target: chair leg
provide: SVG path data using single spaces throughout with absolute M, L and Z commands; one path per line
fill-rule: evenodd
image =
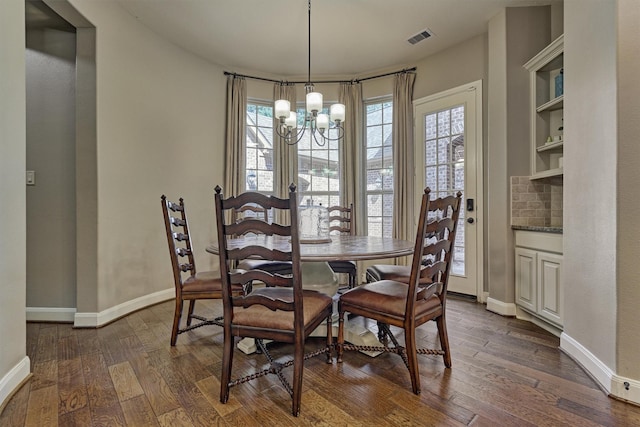
M 326 342 L 327 348 L 327 363 L 330 364 L 333 362 L 332 353 L 333 342 L 332 329 L 332 314 L 330 314 L 327 318 L 327 344 Z
M 302 389 L 302 383 L 304 359 L 304 341 L 302 338 L 298 338 L 295 343 L 294 356 L 293 388 L 292 405 L 292 415 L 296 417 L 299 415 Z
M 447 331 L 445 317 L 444 313 L 436 319 L 437 326 L 441 347 L 444 352 L 443 356 L 445 367 L 450 368 L 452 364 L 449 344 Z
M 191 326 L 192 318 L 194 311 L 196 301 L 194 300 L 190 300 L 189 303 L 188 315 L 187 320 L 187 326 Z
M 183 300 L 177 296 L 175 300 L 176 304 L 175 307 L 174 318 L 171 336 L 171 343 L 170 341 L 171 346 L 175 346 L 179 329 L 180 322 L 183 306 Z
M 350 272 L 349 273 L 349 288 L 351 289 L 357 286 L 357 272 L 352 272 L 354 271 Z
M 222 367 L 220 383 L 221 386 L 220 391 L 220 403 L 227 403 L 229 396 L 229 385 L 231 377 L 233 358 L 234 338 L 230 331 L 225 328 L 224 335 Z
M 413 392 L 417 395 L 421 392 L 419 371 L 419 367 L 417 355 L 417 349 L 415 335 L 415 327 L 410 330 L 405 329 L 405 348 Z
M 338 325 L 337 352 L 337 362 L 342 364 L 342 358 L 344 347 L 344 311 L 341 302 L 339 302 L 338 305 L 339 310 Z

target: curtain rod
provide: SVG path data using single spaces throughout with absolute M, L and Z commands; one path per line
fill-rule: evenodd
M 334 83 L 357 83 L 368 80 L 375 79 L 392 75 L 416 71 L 416 67 L 412 67 L 393 72 L 357 79 L 347 80 L 323 80 L 310 82 L 304 81 L 295 81 L 279 80 L 267 78 L 245 75 L 233 72 L 224 71 L 224 75 L 231 75 L 235 77 L 239 77 L 276 83 L 304 84 L 309 83 L 315 84 Z

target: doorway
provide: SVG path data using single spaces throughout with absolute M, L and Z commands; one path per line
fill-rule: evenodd
M 482 196 L 483 192 L 482 149 L 482 87 L 481 80 L 414 101 L 416 165 L 417 198 L 421 196 L 423 187 L 429 187 L 433 198 L 454 194 L 461 190 L 463 200 L 454 248 L 448 290 L 454 292 L 481 298 L 482 294 L 483 262 L 483 235 Z
M 97 173 L 95 28 L 66 1 L 57 2 L 25 0 L 26 47 L 25 51 L 27 102 L 27 261 L 27 293 L 26 312 L 28 321 L 74 322 L 78 310 L 82 305 L 85 311 L 95 311 L 97 283 Z

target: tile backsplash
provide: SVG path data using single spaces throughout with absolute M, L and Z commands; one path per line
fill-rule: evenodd
M 552 180 L 546 182 L 536 181 L 531 181 L 528 176 L 511 176 L 511 225 L 522 226 L 562 227 L 563 223 L 563 192 L 562 179 L 556 181 Z

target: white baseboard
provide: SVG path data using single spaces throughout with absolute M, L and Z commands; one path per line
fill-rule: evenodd
M 175 298 L 175 290 L 173 287 L 168 289 L 139 297 L 107 309 L 98 313 L 75 313 L 74 320 L 74 327 L 87 327 L 89 328 L 102 326 L 128 314 L 154 304 Z
M 513 303 L 507 303 L 488 297 L 487 300 L 487 310 L 491 311 L 504 316 L 516 316 L 516 305 Z
M 626 378 L 616 375 L 611 369 L 577 341 L 565 333 L 562 333 L 560 337 L 560 348 L 586 370 L 594 380 L 598 382 L 603 389 L 609 394 L 614 397 L 640 405 L 640 381 Z
M 76 308 L 37 307 L 26 307 L 26 320 L 34 322 L 57 322 L 72 323 L 74 320 L 74 316 L 76 312 Z
M 9 371 L 4 377 L 0 379 L 0 413 L 8 399 L 17 389 L 30 375 L 30 360 L 28 356 L 25 356 L 22 360 Z
M 611 393 L 611 389 L 612 379 L 614 375 L 613 371 L 581 344 L 563 332 L 560 337 L 560 348 L 584 368 L 601 386 L 607 393 Z

